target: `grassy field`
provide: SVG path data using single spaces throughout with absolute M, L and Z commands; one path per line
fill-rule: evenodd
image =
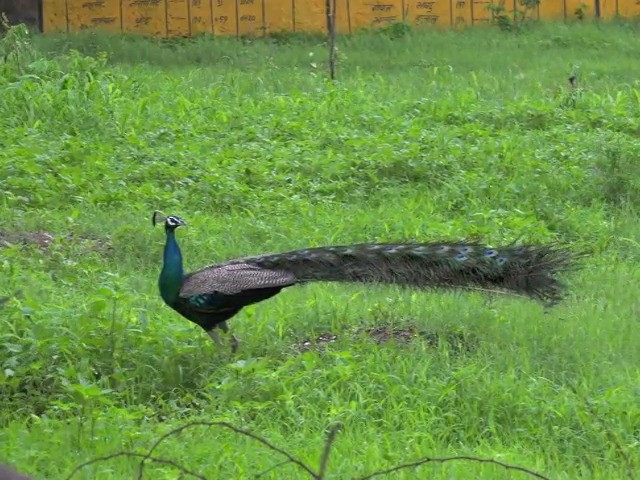
M 338 82 L 326 81 L 326 47 L 321 39 L 295 37 L 250 41 L 202 38 L 173 42 L 88 35 L 26 38 L 15 31 L 1 41 L 0 98 L 0 296 L 11 296 L 0 308 L 0 459 L 39 479 L 63 479 L 81 462 L 120 451 L 145 452 L 164 434 L 191 421 L 226 421 L 260 435 L 316 468 L 328 426 L 340 422 L 326 478 L 350 479 L 427 456 L 472 455 L 522 466 L 554 479 L 632 479 L 640 466 L 640 94 L 639 31 L 636 25 L 572 25 L 556 24 L 507 33 L 492 28 L 458 32 L 392 30 L 339 39 Z M 205 333 L 163 305 L 156 289 L 165 234 L 150 225 L 154 208 L 183 216 L 190 226 L 177 232 L 188 270 L 236 256 L 348 242 L 479 238 L 489 244 L 557 241 L 592 252 L 579 271 L 565 276 L 569 296 L 550 311 L 526 299 L 465 293 L 423 293 L 398 289 L 317 284 L 291 289 L 238 315 L 229 324 L 243 342 L 237 355 L 213 345 Z M 207 478 L 251 478 L 284 460 L 256 442 L 223 429 L 200 426 L 165 440 L 153 454 L 175 461 Z M 488 464 L 458 461 L 399 471 L 384 478 L 477 479 L 528 478 L 527 474 Z M 80 469 L 75 479 L 134 479 L 139 459 L 120 457 Z M 305 478 L 304 472 L 290 462 L 264 474 L 262 479 Z M 177 479 L 180 471 L 167 464 L 148 464 L 144 478 Z M 570 89 L 566 78 L 577 72 L 577 89 Z

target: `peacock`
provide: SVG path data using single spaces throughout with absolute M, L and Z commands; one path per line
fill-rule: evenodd
M 8 465 L 0 464 L 0 480 L 30 480 L 30 478 L 18 472 Z
M 153 225 L 164 222 L 166 237 L 162 267 L 158 284 L 161 297 L 166 304 L 187 319 L 203 328 L 215 342 L 221 343 L 217 329 L 229 333 L 228 321 L 244 307 L 273 297 L 287 287 L 314 281 L 391 284 L 422 289 L 469 289 L 493 292 L 504 292 L 529 297 L 548 305 L 553 305 L 563 298 L 564 285 L 554 276 L 568 266 L 572 259 L 570 252 L 553 244 L 509 246 L 491 248 L 475 242 L 423 243 L 376 243 L 308 248 L 281 253 L 260 255 L 236 259 L 208 266 L 188 274 L 184 274 L 182 254 L 176 239 L 176 229 L 187 224 L 181 217 L 174 215 L 165 216 L 156 211 L 152 218 Z M 238 348 L 238 339 L 231 333 L 232 352 Z

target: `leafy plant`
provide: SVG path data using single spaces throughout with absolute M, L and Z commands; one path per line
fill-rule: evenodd
M 574 14 L 577 19 L 581 21 L 585 19 L 586 11 L 588 10 L 589 6 L 587 3 L 581 2 L 578 7 L 574 10 Z
M 13 74 L 22 74 L 29 63 L 33 60 L 35 53 L 30 40 L 30 36 L 27 28 L 25 24 L 14 25 L 10 25 L 8 19 L 4 13 L 0 12 L 0 26 L 4 32 L 0 39 L 0 57 L 3 61 L 0 65 L 0 71 L 4 77 Z
M 537 9 L 540 3 L 540 0 L 518 0 L 518 3 L 523 9 L 515 8 L 510 13 L 505 6 L 505 0 L 501 0 L 495 3 L 489 3 L 486 8 L 491 12 L 491 20 L 494 25 L 498 26 L 501 30 L 508 31 L 521 28 L 525 22 L 529 20 L 528 15 L 529 14 Z

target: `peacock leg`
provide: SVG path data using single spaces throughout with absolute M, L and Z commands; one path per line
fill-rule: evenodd
M 223 344 L 222 340 L 219 333 L 216 329 L 215 327 L 207 332 L 210 337 L 217 345 L 222 346 Z
M 227 334 L 230 335 L 231 339 L 231 348 L 232 354 L 236 352 L 240 343 L 237 337 L 231 333 L 230 333 L 228 325 L 225 321 L 218 324 L 217 327 Z
M 239 340 L 236 336 L 231 333 L 231 345 L 232 353 L 235 353 L 237 350 L 239 346 L 240 341 Z

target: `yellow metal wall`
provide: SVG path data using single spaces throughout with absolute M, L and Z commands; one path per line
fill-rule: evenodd
M 262 35 L 266 32 L 289 31 L 322 32 L 327 30 L 326 11 L 327 0 L 43 0 L 43 27 L 45 32 L 69 32 L 96 28 L 116 32 L 131 32 L 162 37 L 189 36 L 205 33 L 220 35 Z M 336 26 L 339 32 L 346 33 L 405 21 L 414 25 L 426 25 L 438 27 L 459 27 L 487 24 L 491 18 L 491 13 L 487 7 L 497 0 L 337 0 Z M 539 7 L 528 15 L 541 19 L 575 19 L 580 11 L 587 20 L 595 16 L 595 0 L 541 0 Z M 640 0 L 600 0 L 600 16 L 604 18 L 640 16 Z M 519 5 L 518 0 L 506 0 L 505 5 L 508 11 Z
M 406 21 L 411 24 L 417 25 L 450 26 L 452 23 L 452 10 L 450 0 L 405 0 L 404 4 L 406 13 Z
M 616 3 L 617 15 L 624 17 L 636 17 L 640 16 L 640 2 L 637 0 L 632 1 L 628 0 L 619 0 L 615 2 L 609 0 L 610 3 Z

